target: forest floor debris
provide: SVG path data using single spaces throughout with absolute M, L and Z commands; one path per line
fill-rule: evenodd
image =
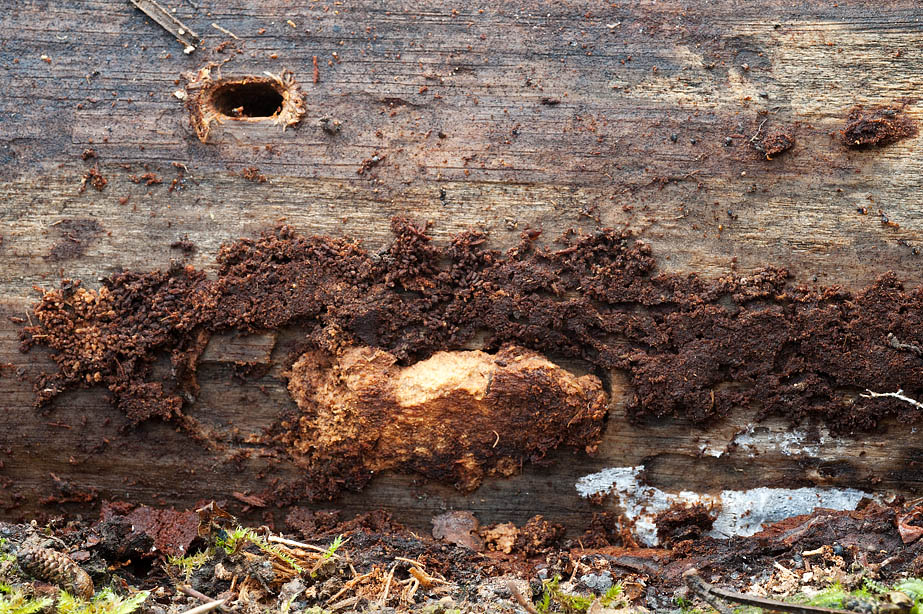
M 55 609 L 70 614 L 128 614 L 136 610 L 154 614 L 176 614 L 214 610 L 245 613 L 412 612 L 435 614 L 496 612 L 542 614 L 600 614 L 658 612 L 712 612 L 709 602 L 721 612 L 757 613 L 760 609 L 738 609 L 742 606 L 785 604 L 789 611 L 807 614 L 820 611 L 919 612 L 923 607 L 923 547 L 919 542 L 904 544 L 897 524 L 914 505 L 895 503 L 892 507 L 869 503 L 850 513 L 823 510 L 770 525 L 754 536 L 723 539 L 700 537 L 674 542 L 670 549 L 611 546 L 589 548 L 538 517 L 523 526 L 464 524 L 489 544 L 498 535 L 514 535 L 508 547 L 475 549 L 411 532 L 382 512 L 368 513 L 345 522 L 336 521 L 336 513 L 300 511 L 289 516 L 296 533 L 281 534 L 265 526 L 245 527 L 215 503 L 181 512 L 109 503 L 97 522 L 55 518 L 45 525 L 0 523 L 0 612 L 21 614 Z M 195 519 L 194 536 L 177 537 L 170 554 L 154 544 L 164 535 L 154 526 L 135 524 L 130 518 L 158 516 Z M 700 524 L 698 512 L 689 514 L 689 523 Z M 44 564 L 36 565 L 36 552 L 42 552 Z

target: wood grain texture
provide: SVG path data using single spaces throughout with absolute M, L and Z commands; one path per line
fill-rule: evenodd
M 473 226 L 488 230 L 492 247 L 511 247 L 525 228 L 541 228 L 548 242 L 569 228 L 630 227 L 655 249 L 661 269 L 716 276 L 775 264 L 792 270 L 796 280 L 860 288 L 888 270 L 915 287 L 921 279 L 923 157 L 918 136 L 879 149 L 849 150 L 838 135 L 852 106 L 906 102 L 910 119 L 922 117 L 914 99 L 923 77 L 922 14 L 917 2 L 762 2 L 552 3 L 349 2 L 175 0 L 163 3 L 205 39 L 192 55 L 126 1 L 93 0 L 77 3 L 22 0 L 3 10 L 0 49 L 0 359 L 2 516 L 93 508 L 99 500 L 120 498 L 180 505 L 263 489 L 274 478 L 293 478 L 295 467 L 257 453 L 235 464 L 160 422 L 129 430 L 98 388 L 66 394 L 46 416 L 32 409 L 31 379 L 53 365 L 41 349 L 20 355 L 17 335 L 36 292 L 66 276 L 94 281 L 117 270 L 160 268 L 185 255 L 169 245 L 186 236 L 197 248 L 187 261 L 210 271 L 218 245 L 285 221 L 303 233 L 360 236 L 373 252 L 389 242 L 389 218 L 400 213 L 433 221 L 437 241 Z M 706 432 L 675 421 L 631 426 L 617 403 L 596 458 L 556 452 L 550 469 L 526 467 L 518 477 L 488 482 L 470 496 L 405 476 L 381 476 L 364 493 L 347 495 L 336 505 L 354 511 L 386 506 L 415 526 L 426 526 L 430 514 L 451 507 L 471 509 L 485 521 L 523 520 L 535 512 L 579 528 L 595 508 L 575 494 L 576 478 L 604 467 L 646 464 L 649 482 L 663 488 L 715 489 L 761 485 L 830 484 L 914 493 L 923 488 L 923 449 L 908 425 L 895 425 L 861 439 L 825 440 L 792 453 L 777 442 L 787 426 L 768 422 L 756 455 L 737 446 L 716 457 L 753 418 L 746 409 Z M 260 431 L 293 405 L 281 377 L 282 361 L 298 342 L 298 330 L 273 336 L 213 340 L 199 367 L 202 391 L 189 413 L 222 435 Z M 295 129 L 224 123 L 200 143 L 177 96 L 188 72 L 219 62 L 222 77 L 293 71 L 303 90 L 307 114 Z M 786 129 L 796 138 L 795 148 L 770 162 L 747 144 L 765 119 L 764 129 Z M 238 381 L 234 362 L 270 362 L 267 374 Z M 82 176 L 96 164 L 109 185 L 79 192 Z M 70 231 L 62 220 L 95 220 L 99 232 Z M 254 166 L 268 182 L 248 182 L 239 172 Z M 322 130 L 324 116 L 343 122 L 338 135 Z M 377 153 L 385 159 L 360 175 L 362 162 Z M 131 180 L 150 171 L 163 183 Z M 212 22 L 238 35 L 238 41 L 211 27 Z M 318 57 L 319 81 L 313 84 L 313 57 Z M 881 224 L 879 209 L 899 226 Z M 81 160 L 89 147 L 99 158 Z

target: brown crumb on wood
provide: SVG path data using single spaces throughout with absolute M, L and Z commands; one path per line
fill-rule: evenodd
M 188 236 L 184 236 L 183 238 L 172 243 L 171 242 L 170 248 L 179 250 L 187 254 L 191 254 L 195 253 L 196 249 L 195 244 L 191 242 L 188 238 Z
M 756 148 L 763 153 L 768 161 L 774 157 L 787 151 L 795 145 L 795 141 L 793 136 L 783 131 L 776 131 L 769 134 L 760 142 L 760 147 Z
M 362 161 L 358 170 L 357 169 L 357 174 L 361 176 L 368 172 L 373 168 L 385 160 L 386 156 L 380 155 L 376 152 L 373 156 Z
M 240 171 L 240 176 L 252 182 L 259 183 L 267 183 L 267 175 L 260 173 L 259 168 L 255 167 L 249 167 Z
M 156 184 L 162 184 L 163 182 L 159 176 L 152 172 L 148 172 L 140 176 L 130 175 L 129 178 L 132 182 L 138 184 L 143 183 L 148 186 Z
M 312 56 L 313 68 L 313 83 L 316 84 L 319 82 L 320 73 L 319 72 L 318 59 L 316 55 Z
M 98 164 L 87 170 L 83 175 L 78 193 L 81 194 L 85 192 L 87 184 L 91 185 L 98 191 L 102 191 L 108 183 L 108 181 L 99 171 Z
M 93 159 L 97 158 L 97 153 L 93 148 L 88 148 L 83 151 L 81 155 L 81 159 L 87 161 L 85 160 Z
M 338 119 L 327 117 L 322 117 L 319 121 L 323 131 L 328 134 L 333 135 L 337 134 L 341 131 L 342 123 Z
M 906 138 L 917 136 L 918 129 L 914 121 L 903 114 L 903 107 L 889 106 L 882 106 L 865 109 L 861 105 L 852 109 L 847 117 L 847 125 L 843 132 L 843 140 L 845 145 L 851 148 L 859 148 L 888 145 Z

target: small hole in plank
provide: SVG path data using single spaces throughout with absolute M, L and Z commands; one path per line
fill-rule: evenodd
M 277 115 L 281 110 L 284 102 L 282 93 L 274 82 L 268 80 L 264 81 L 232 82 L 220 85 L 213 90 L 210 101 L 214 109 L 220 114 L 230 118 L 268 118 Z

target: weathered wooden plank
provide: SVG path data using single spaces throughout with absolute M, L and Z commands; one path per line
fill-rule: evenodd
M 273 477 L 292 478 L 298 468 L 254 455 L 235 469 L 166 424 L 150 423 L 129 431 L 98 389 L 67 394 L 44 416 L 32 409 L 31 378 L 52 366 L 42 350 L 18 353 L 19 322 L 37 296 L 32 286 L 52 287 L 63 276 L 94 280 L 119 270 L 159 268 L 178 258 L 210 271 L 218 245 L 285 221 L 303 233 L 360 236 L 374 252 L 390 241 L 389 219 L 399 213 L 433 221 L 436 241 L 473 226 L 488 230 L 491 247 L 510 248 L 525 228 L 542 228 L 547 242 L 571 227 L 586 231 L 625 224 L 652 246 L 662 270 L 717 276 L 775 265 L 791 269 L 797 281 L 863 287 L 887 270 L 918 286 L 923 213 L 916 201 L 922 178 L 918 136 L 881 148 L 850 150 L 838 137 L 850 108 L 914 98 L 923 67 L 918 6 L 911 2 L 857 3 L 847 7 L 766 1 L 750 5 L 665 3 L 628 5 L 508 3 L 504 4 L 401 3 L 173 2 L 178 17 L 205 37 L 204 47 L 190 54 L 126 2 L 93 0 L 75 5 L 37 1 L 17 3 L 0 18 L 6 35 L 0 43 L 0 221 L 0 365 L 5 424 L 22 426 L 0 432 L 0 479 L 10 480 L 0 500 L 9 516 L 59 508 L 32 493 L 57 493 L 52 473 L 78 493 L 97 488 L 99 497 L 182 503 L 264 488 Z M 753 418 L 747 409 L 704 432 L 676 421 L 631 426 L 616 406 L 596 459 L 556 452 L 551 471 L 525 467 L 521 476 L 487 484 L 470 496 L 404 476 L 382 476 L 365 493 L 346 495 L 340 504 L 354 510 L 388 505 L 418 525 L 445 506 L 474 509 L 486 520 L 524 519 L 536 511 L 578 527 L 592 508 L 572 488 L 576 478 L 604 467 L 646 465 L 651 484 L 668 489 L 688 485 L 703 491 L 760 485 L 833 485 L 918 492 L 919 447 L 905 425 L 893 425 L 869 436 L 785 449 L 783 434 L 764 438 L 755 457 L 739 446 L 715 457 Z M 225 122 L 200 143 L 175 92 L 184 88 L 184 76 L 210 62 L 220 62 L 223 77 L 293 70 L 304 95 L 307 113 L 295 129 Z M 258 433 L 293 405 L 279 376 L 298 331 L 278 339 L 269 373 L 238 383 L 228 362 L 252 359 L 254 346 L 206 350 L 198 377 L 202 390 L 189 415 L 222 432 Z M 797 140 L 794 149 L 770 161 L 748 146 L 764 119 L 766 129 L 788 129 Z M 79 193 L 82 176 L 96 165 L 109 184 Z M 98 231 L 68 230 L 64 220 L 94 220 Z M 188 255 L 169 246 L 185 236 L 198 248 Z M 239 172 L 255 166 L 268 180 L 249 182 Z M 324 116 L 343 122 L 338 134 L 323 131 Z M 377 153 L 385 159 L 359 176 L 363 161 Z M 920 108 L 909 102 L 905 115 L 918 121 Z M 150 171 L 163 183 L 133 182 Z M 237 35 L 238 41 L 209 26 L 213 21 Z M 313 57 L 318 57 L 319 81 L 313 84 Z M 878 210 L 898 225 L 883 225 Z M 81 160 L 90 147 L 99 157 Z

